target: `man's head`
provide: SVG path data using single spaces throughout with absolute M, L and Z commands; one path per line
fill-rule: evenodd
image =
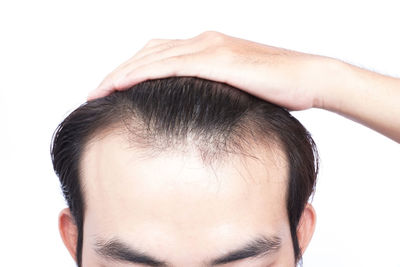
M 125 91 L 116 92 L 106 97 L 85 103 L 69 115 L 58 127 L 53 138 L 51 151 L 54 169 L 59 178 L 69 208 L 60 212 L 59 225 L 63 241 L 80 266 L 165 266 L 293 266 L 298 262 L 312 235 L 315 223 L 315 213 L 308 200 L 314 190 L 318 168 L 318 158 L 314 142 L 304 127 L 284 109 L 225 84 L 193 77 L 170 77 L 170 78 L 145 81 Z

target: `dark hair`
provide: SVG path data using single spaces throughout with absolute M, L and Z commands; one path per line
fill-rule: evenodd
M 224 83 L 193 77 L 169 77 L 162 79 L 148 80 L 138 84 L 127 90 L 115 92 L 105 97 L 87 102 L 72 112 L 57 128 L 53 136 L 51 147 L 51 153 L 54 170 L 60 180 L 63 193 L 78 229 L 78 240 L 76 252 L 78 267 L 82 259 L 83 228 L 85 204 L 80 175 L 80 164 L 82 153 L 88 142 L 102 131 L 113 128 L 118 129 L 125 128 L 131 141 L 142 148 L 140 151 L 162 151 L 174 148 L 176 144 L 185 144 L 190 134 L 202 154 L 204 162 L 209 163 L 220 160 L 229 153 L 244 153 L 256 145 L 278 144 L 280 149 L 285 153 L 289 166 L 289 173 L 286 198 L 288 215 L 296 262 L 302 261 L 297 236 L 297 227 L 306 204 L 314 191 L 318 169 L 318 155 L 315 144 L 308 131 L 286 109 L 270 103 Z

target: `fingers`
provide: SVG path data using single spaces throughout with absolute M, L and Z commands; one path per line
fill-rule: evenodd
M 147 64 L 151 62 L 165 58 L 174 56 L 188 53 L 193 52 L 193 48 L 189 46 L 183 46 L 176 42 L 168 42 L 152 47 L 151 48 L 144 50 L 136 56 L 130 60 L 126 62 L 126 64 L 113 72 L 115 75 L 114 77 L 117 79 L 121 76 L 133 69 L 134 69 L 141 65 Z
M 149 40 L 143 48 L 148 48 L 160 45 L 161 44 L 168 42 L 173 41 L 173 39 L 152 39 L 150 40 Z M 176 40 L 178 40 L 177 38 Z
M 212 40 L 216 40 L 221 39 L 221 34 L 214 32 L 206 32 L 188 39 L 152 39 L 140 50 L 131 58 L 119 66 L 105 78 L 95 90 L 89 93 L 87 99 L 90 100 L 108 95 L 116 90 L 123 90 L 145 80 L 179 75 L 186 76 L 190 75 L 195 76 L 194 69 L 201 65 L 204 58 L 193 56 L 212 45 Z M 197 62 L 185 65 L 189 59 L 194 60 L 194 57 Z M 203 67 L 203 71 L 207 69 Z
M 92 100 L 96 98 L 102 97 L 107 95 L 113 91 L 109 88 L 110 86 L 109 84 L 111 80 L 113 80 L 114 75 L 123 69 L 133 61 L 146 55 L 150 53 L 153 53 L 159 50 L 165 49 L 165 47 L 170 47 L 172 42 L 177 42 L 181 40 L 175 39 L 177 40 L 171 39 L 151 39 L 137 53 L 126 61 L 121 64 L 114 70 L 104 78 L 102 82 L 99 84 L 97 88 L 89 93 L 86 100 Z M 163 44 L 167 44 L 168 42 L 169 46 L 163 46 Z
M 89 97 L 90 99 L 103 96 L 108 94 L 115 90 L 122 90 L 139 82 L 138 79 L 128 79 L 126 77 L 133 75 L 133 70 L 137 69 L 141 66 L 147 65 L 158 62 L 169 62 L 175 59 L 175 63 L 174 68 L 183 68 L 182 64 L 184 63 L 185 55 L 192 55 L 196 53 L 200 50 L 200 47 L 189 45 L 180 45 L 176 42 L 166 42 L 162 44 L 154 46 L 148 50 L 136 55 L 133 59 L 127 61 L 127 62 L 120 66 L 104 79 L 102 83 L 98 87 L 95 92 L 91 93 Z M 152 73 L 159 70 L 156 66 L 160 66 L 157 64 L 151 68 Z M 160 73 L 159 78 L 165 77 L 165 73 Z M 127 79 L 123 84 L 120 79 Z M 169 61 L 163 61 L 169 58 L 173 58 Z M 155 77 L 154 74 L 148 74 L 152 77 Z
M 185 40 L 177 39 L 152 39 L 131 59 L 135 59 L 148 55 L 149 53 L 153 53 L 170 48 L 175 47 L 184 43 Z
M 136 60 L 145 56 L 152 53 L 156 53 L 163 50 L 174 47 L 181 44 L 183 40 L 173 39 L 153 39 L 149 41 L 148 41 L 146 45 L 133 56 L 122 64 L 121 67 L 125 66 L 134 60 Z
M 178 73 L 178 69 L 184 67 L 185 57 L 191 57 L 187 55 L 181 55 L 179 56 L 174 56 L 163 58 L 146 63 L 138 64 L 132 64 L 126 67 L 124 71 L 119 70 L 115 75 L 111 74 L 102 82 L 100 86 L 90 93 L 87 98 L 89 101 L 98 98 L 106 96 L 114 91 L 123 89 L 134 85 L 148 79 L 164 78 L 170 76 L 176 76 Z M 183 71 L 179 75 L 185 76 Z
M 118 90 L 122 89 L 149 79 L 164 78 L 174 76 L 194 76 L 199 73 L 201 68 L 203 68 L 204 64 L 201 64 L 203 58 L 198 54 L 190 54 L 178 55 L 160 59 L 147 64 L 143 64 L 137 67 L 126 72 L 116 80 L 114 81 L 113 86 Z M 193 64 L 193 62 L 200 62 L 197 64 Z

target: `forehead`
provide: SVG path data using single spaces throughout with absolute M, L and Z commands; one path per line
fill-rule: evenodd
M 213 240 L 217 238 L 228 243 L 230 239 L 248 236 L 256 230 L 275 233 L 287 225 L 286 204 L 285 200 L 288 169 L 284 155 L 280 150 L 267 148 L 253 151 L 258 160 L 248 157 L 232 156 L 223 163 L 206 167 L 194 149 L 186 153 L 165 153 L 153 158 L 142 158 L 128 145 L 123 135 L 109 134 L 90 143 L 83 154 L 81 167 L 84 196 L 86 204 L 85 217 L 85 224 L 90 224 L 92 233 L 96 234 L 100 233 L 111 236 L 117 234 L 132 239 L 145 241 L 144 232 L 148 240 L 152 234 L 155 239 L 176 244 L 193 243 L 193 237 Z

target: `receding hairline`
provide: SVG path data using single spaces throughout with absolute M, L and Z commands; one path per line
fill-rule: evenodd
M 217 148 L 213 148 L 209 145 L 204 143 L 204 140 L 200 140 L 194 135 L 188 135 L 182 140 L 175 140 L 175 143 L 170 143 L 163 146 L 158 146 L 150 141 L 146 138 L 136 132 L 132 131 L 132 125 L 136 130 L 143 126 L 142 122 L 135 118 L 128 124 L 120 121 L 114 122 L 94 132 L 88 136 L 84 143 L 80 161 L 82 161 L 88 150 L 99 141 L 112 135 L 119 136 L 126 147 L 127 150 L 130 150 L 138 156 L 138 158 L 144 160 L 167 154 L 191 154 L 194 152 L 200 155 L 205 166 L 213 167 L 217 164 L 222 164 L 226 161 L 230 161 L 232 158 L 251 159 L 263 162 L 272 155 L 274 162 L 289 164 L 287 154 L 281 140 L 272 133 L 270 136 L 261 136 L 262 132 L 249 136 L 248 132 L 241 136 L 235 136 L 223 144 L 227 147 L 221 146 Z M 163 137 L 158 136 L 160 142 L 163 142 Z
M 164 136 L 155 129 L 148 125 L 139 117 L 132 114 L 124 114 L 117 120 L 115 120 L 91 133 L 84 141 L 83 152 L 87 150 L 92 144 L 110 135 L 117 135 L 122 136 L 129 148 L 144 158 L 149 158 L 166 153 L 184 153 L 189 149 L 193 148 L 202 155 L 204 165 L 212 165 L 213 162 L 222 162 L 232 157 L 240 156 L 258 159 L 257 155 L 261 150 L 266 153 L 278 152 L 284 156 L 286 162 L 288 162 L 286 149 L 281 139 L 273 130 L 267 132 L 258 125 L 256 120 L 249 115 L 242 118 L 228 135 L 230 136 L 215 136 L 211 134 L 212 140 L 206 138 L 200 133 L 189 133 L 183 137 L 181 136 Z M 81 156 L 82 159 L 84 153 Z

